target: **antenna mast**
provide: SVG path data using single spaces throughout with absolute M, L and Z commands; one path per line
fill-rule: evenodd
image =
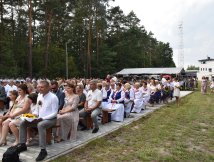
M 178 58 L 178 67 L 180 67 L 184 68 L 184 56 L 183 41 L 183 22 L 181 21 L 182 22 L 178 25 L 179 35 L 179 43 Z

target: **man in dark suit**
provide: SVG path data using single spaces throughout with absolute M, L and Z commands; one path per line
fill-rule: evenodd
M 5 89 L 0 83 L 0 109 L 4 109 L 4 103 L 6 99 L 6 94 Z
M 59 89 L 59 86 L 57 81 L 53 80 L 52 82 L 51 80 L 51 91 L 58 97 L 59 103 L 59 107 L 58 111 L 62 109 L 64 105 L 64 103 L 65 93 Z

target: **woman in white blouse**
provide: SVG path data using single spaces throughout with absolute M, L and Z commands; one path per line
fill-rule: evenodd
M 173 94 L 176 99 L 176 103 L 178 107 L 179 106 L 180 98 L 180 84 L 177 78 L 174 78 L 174 89 Z

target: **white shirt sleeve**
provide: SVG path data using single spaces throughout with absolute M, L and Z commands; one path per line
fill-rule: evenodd
M 51 113 L 50 114 L 43 117 L 42 118 L 42 119 L 47 120 L 48 119 L 52 119 L 56 117 L 58 112 L 58 101 L 59 103 L 57 96 L 56 96 L 52 98 L 52 101 L 50 107 L 51 111 L 50 109 Z

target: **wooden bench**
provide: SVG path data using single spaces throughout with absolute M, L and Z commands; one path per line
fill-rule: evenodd
M 103 124 L 107 123 L 111 121 L 111 114 L 107 111 L 102 110 L 102 124 Z
M 47 129 L 46 130 L 46 142 L 47 144 L 51 144 L 52 134 L 53 131 L 51 130 L 54 128 L 59 128 L 60 126 L 61 125 L 56 125 L 51 127 Z
M 86 118 L 81 117 L 78 119 L 82 121 L 82 123 L 86 123 L 85 124 L 86 128 L 89 129 L 93 129 L 93 122 L 90 114 L 89 113 L 86 117 Z M 83 121 L 84 121 L 84 122 L 83 122 Z

